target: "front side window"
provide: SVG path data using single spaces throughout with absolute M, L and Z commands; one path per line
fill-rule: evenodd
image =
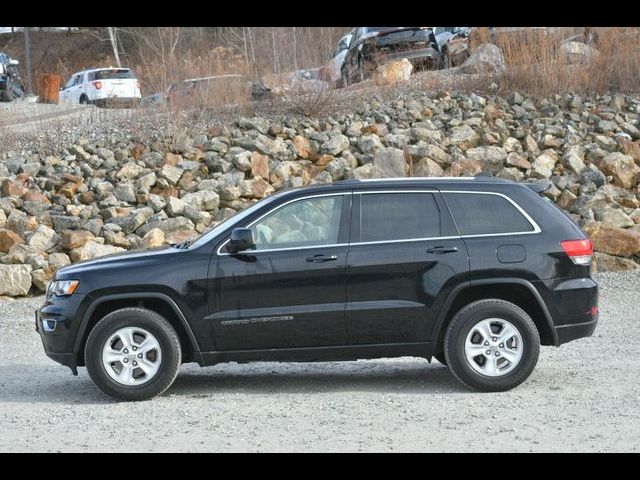
M 440 237 L 441 233 L 440 213 L 433 194 L 429 193 L 374 193 L 361 195 L 360 238 L 360 242 L 373 242 L 407 240 Z
M 521 233 L 534 231 L 534 227 L 524 215 L 507 199 L 499 195 L 474 193 L 443 193 L 445 200 L 450 209 L 461 235 L 481 235 L 515 233 Z
M 342 194 L 337 196 L 317 197 L 298 200 L 279 208 L 268 214 L 250 227 L 252 231 L 257 250 L 276 249 L 330 245 L 338 243 L 338 238 L 343 200 Z

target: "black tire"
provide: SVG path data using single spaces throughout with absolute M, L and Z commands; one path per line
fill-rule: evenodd
M 149 399 L 161 394 L 171 386 L 177 375 L 181 362 L 181 348 L 179 338 L 175 330 L 167 320 L 156 312 L 143 308 L 131 307 L 117 310 L 107 315 L 97 323 L 90 333 L 85 348 L 85 360 L 88 372 L 92 380 L 101 391 L 117 399 L 129 401 L 139 401 Z M 118 330 L 125 327 L 136 327 L 143 328 L 156 337 L 161 348 L 162 355 L 159 369 L 153 378 L 145 383 L 134 386 L 122 385 L 111 378 L 102 363 L 102 350 L 109 337 Z
M 535 368 L 539 356 L 540 342 L 538 330 L 530 317 L 523 309 L 512 303 L 498 299 L 486 299 L 471 303 L 460 310 L 452 319 L 447 329 L 444 340 L 444 352 L 447 365 L 456 378 L 465 385 L 472 389 L 485 392 L 494 392 L 510 390 L 525 381 Z M 479 322 L 490 318 L 497 318 L 507 320 L 518 330 L 522 338 L 522 356 L 519 362 L 511 371 L 500 376 L 490 376 L 484 375 L 474 370 L 465 355 L 465 340 L 471 329 Z
M 79 100 L 79 103 L 82 105 L 87 105 L 90 103 L 88 98 L 86 95 L 82 94 Z

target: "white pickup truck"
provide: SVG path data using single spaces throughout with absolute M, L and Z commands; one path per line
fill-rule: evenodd
M 139 103 L 141 96 L 139 84 L 130 68 L 107 68 L 91 69 L 75 73 L 61 89 L 59 97 L 60 103 L 75 105 L 76 104 L 94 104 L 98 106 L 114 106 L 133 107 Z

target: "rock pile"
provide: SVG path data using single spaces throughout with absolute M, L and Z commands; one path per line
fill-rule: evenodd
M 247 206 L 277 190 L 339 180 L 407 176 L 469 176 L 484 171 L 512 180 L 551 180 L 554 184 L 545 194 L 582 226 L 594 241 L 598 269 L 637 269 L 640 258 L 640 129 L 640 97 L 620 94 L 586 98 L 570 94 L 537 101 L 515 92 L 507 98 L 441 92 L 434 96 L 405 92 L 386 100 L 373 98 L 350 113 L 342 113 L 322 119 L 294 118 L 241 118 L 234 123 L 175 136 L 161 148 L 158 142 L 132 143 L 124 131 L 120 142 L 89 141 L 81 138 L 59 154 L 43 155 L 30 152 L 27 144 L 22 151 L 0 151 L 0 295 L 21 296 L 34 289 L 42 291 L 57 269 L 67 264 L 129 249 L 146 248 L 190 239 Z

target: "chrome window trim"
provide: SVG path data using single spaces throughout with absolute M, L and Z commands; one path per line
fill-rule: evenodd
M 446 240 L 506 236 L 536 234 L 542 231 L 540 227 L 526 211 L 516 202 L 504 194 L 497 192 L 462 190 L 439 190 L 436 186 L 419 189 L 406 189 L 394 190 L 390 189 L 380 190 L 339 192 L 323 194 L 316 194 L 292 199 L 270 210 L 249 224 L 245 228 L 250 227 L 269 214 L 287 205 L 296 201 L 312 198 L 343 195 L 355 195 L 397 193 L 427 193 L 473 194 L 494 195 L 504 198 L 514 206 L 527 220 L 534 229 L 533 231 L 478 234 L 402 239 L 366 242 L 356 242 L 295 247 L 246 251 L 246 254 L 255 255 L 253 254 L 283 251 L 302 250 L 316 248 L 322 248 L 400 243 L 439 240 Z M 217 256 L 230 256 L 234 254 L 220 252 L 228 244 L 229 238 L 218 247 L 216 252 Z
M 244 227 L 245 228 L 249 228 L 266 216 L 292 203 L 303 200 L 313 198 L 319 198 L 333 196 L 339 196 L 352 195 L 351 190 L 346 192 L 338 192 L 323 194 L 314 194 L 295 198 L 278 205 L 262 215 Z M 254 254 L 264 252 L 269 252 L 291 250 L 296 250 L 316 248 L 324 248 L 332 246 L 344 246 L 348 244 L 329 244 L 325 245 L 318 245 L 299 247 L 293 247 L 272 249 L 254 250 L 247 251 L 247 253 Z M 218 256 L 229 256 L 234 254 L 220 252 L 229 243 L 230 239 L 227 239 L 219 246 L 216 252 Z
M 450 240 L 459 239 L 462 237 L 455 235 L 457 236 L 446 236 L 434 237 L 418 238 L 414 238 L 391 240 L 381 241 L 359 242 L 353 242 L 348 245 L 350 246 L 370 245 L 377 244 L 382 244 L 405 243 L 422 241 L 445 240 Z
M 541 233 L 541 229 L 537 223 L 533 219 L 523 208 L 512 199 L 505 195 L 497 192 L 453 190 L 440 190 L 440 193 L 445 194 L 472 194 L 493 195 L 501 197 L 505 199 L 509 202 L 521 213 L 534 229 L 533 231 L 517 232 L 494 233 L 482 234 L 477 234 L 461 235 L 461 238 L 480 238 L 485 237 L 506 236 L 519 235 L 536 234 Z

